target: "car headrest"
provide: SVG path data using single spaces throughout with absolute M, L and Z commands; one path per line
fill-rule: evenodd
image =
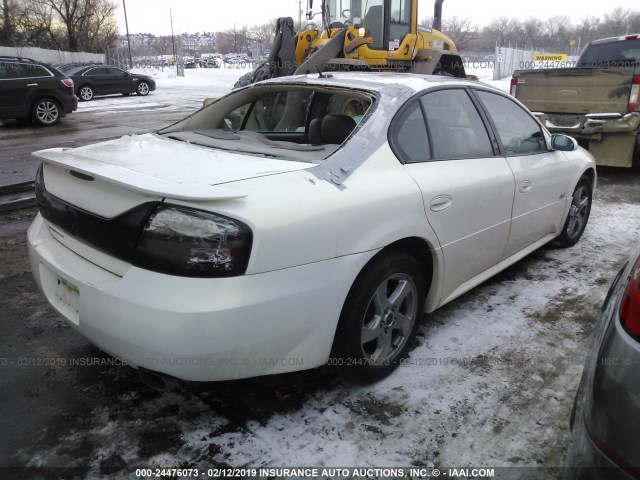
M 322 118 L 315 118 L 310 122 L 308 130 L 308 143 L 314 145 L 319 145 L 323 143 L 321 133 Z
M 342 144 L 351 133 L 356 126 L 356 122 L 352 117 L 345 115 L 330 115 L 325 116 L 322 121 L 321 130 L 321 136 L 324 143 L 335 144 Z

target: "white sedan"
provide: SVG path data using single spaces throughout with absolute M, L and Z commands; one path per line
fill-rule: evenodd
M 354 377 L 372 380 L 388 375 L 407 354 L 423 313 L 435 310 L 548 242 L 570 247 L 579 240 L 588 221 L 596 175 L 593 158 L 570 137 L 550 134 L 518 101 L 487 85 L 458 79 L 400 74 L 340 73 L 277 78 L 237 90 L 177 123 L 154 133 L 130 136 L 85 147 L 49 149 L 35 153 L 42 161 L 35 188 L 41 211 L 27 233 L 32 274 L 49 302 L 75 329 L 100 348 L 136 367 L 193 381 L 227 380 L 313 368 L 328 363 L 346 366 Z

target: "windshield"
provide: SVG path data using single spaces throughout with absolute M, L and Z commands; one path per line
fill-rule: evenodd
M 372 7 L 377 6 L 377 10 L 382 11 L 383 0 L 328 0 L 326 3 L 327 13 L 327 26 L 337 22 L 346 25 L 350 24 L 357 25 L 363 25 L 366 14 Z
M 253 87 L 232 93 L 176 124 L 161 130 L 157 133 L 171 139 L 234 152 L 298 161 L 318 163 L 335 151 L 348 139 L 359 124 L 363 122 L 373 102 L 373 95 L 365 92 L 343 88 L 296 85 L 266 85 Z
M 617 41 L 590 45 L 585 51 L 579 61 L 579 66 L 602 67 L 632 67 L 640 64 L 640 39 L 633 39 L 629 40 Z

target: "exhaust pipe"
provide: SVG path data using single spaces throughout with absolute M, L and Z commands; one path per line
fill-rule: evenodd
M 440 31 L 442 26 L 442 5 L 445 0 L 435 0 L 434 9 L 434 13 L 432 25 L 432 29 Z
M 139 380 L 146 385 L 151 388 L 158 391 L 165 392 L 170 390 L 177 386 L 179 381 L 175 378 L 167 375 L 142 368 L 138 369 Z

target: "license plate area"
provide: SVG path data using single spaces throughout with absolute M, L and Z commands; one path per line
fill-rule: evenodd
M 79 324 L 79 311 L 80 293 L 78 288 L 70 282 L 58 276 L 55 288 L 55 305 L 65 317 L 77 325 Z

